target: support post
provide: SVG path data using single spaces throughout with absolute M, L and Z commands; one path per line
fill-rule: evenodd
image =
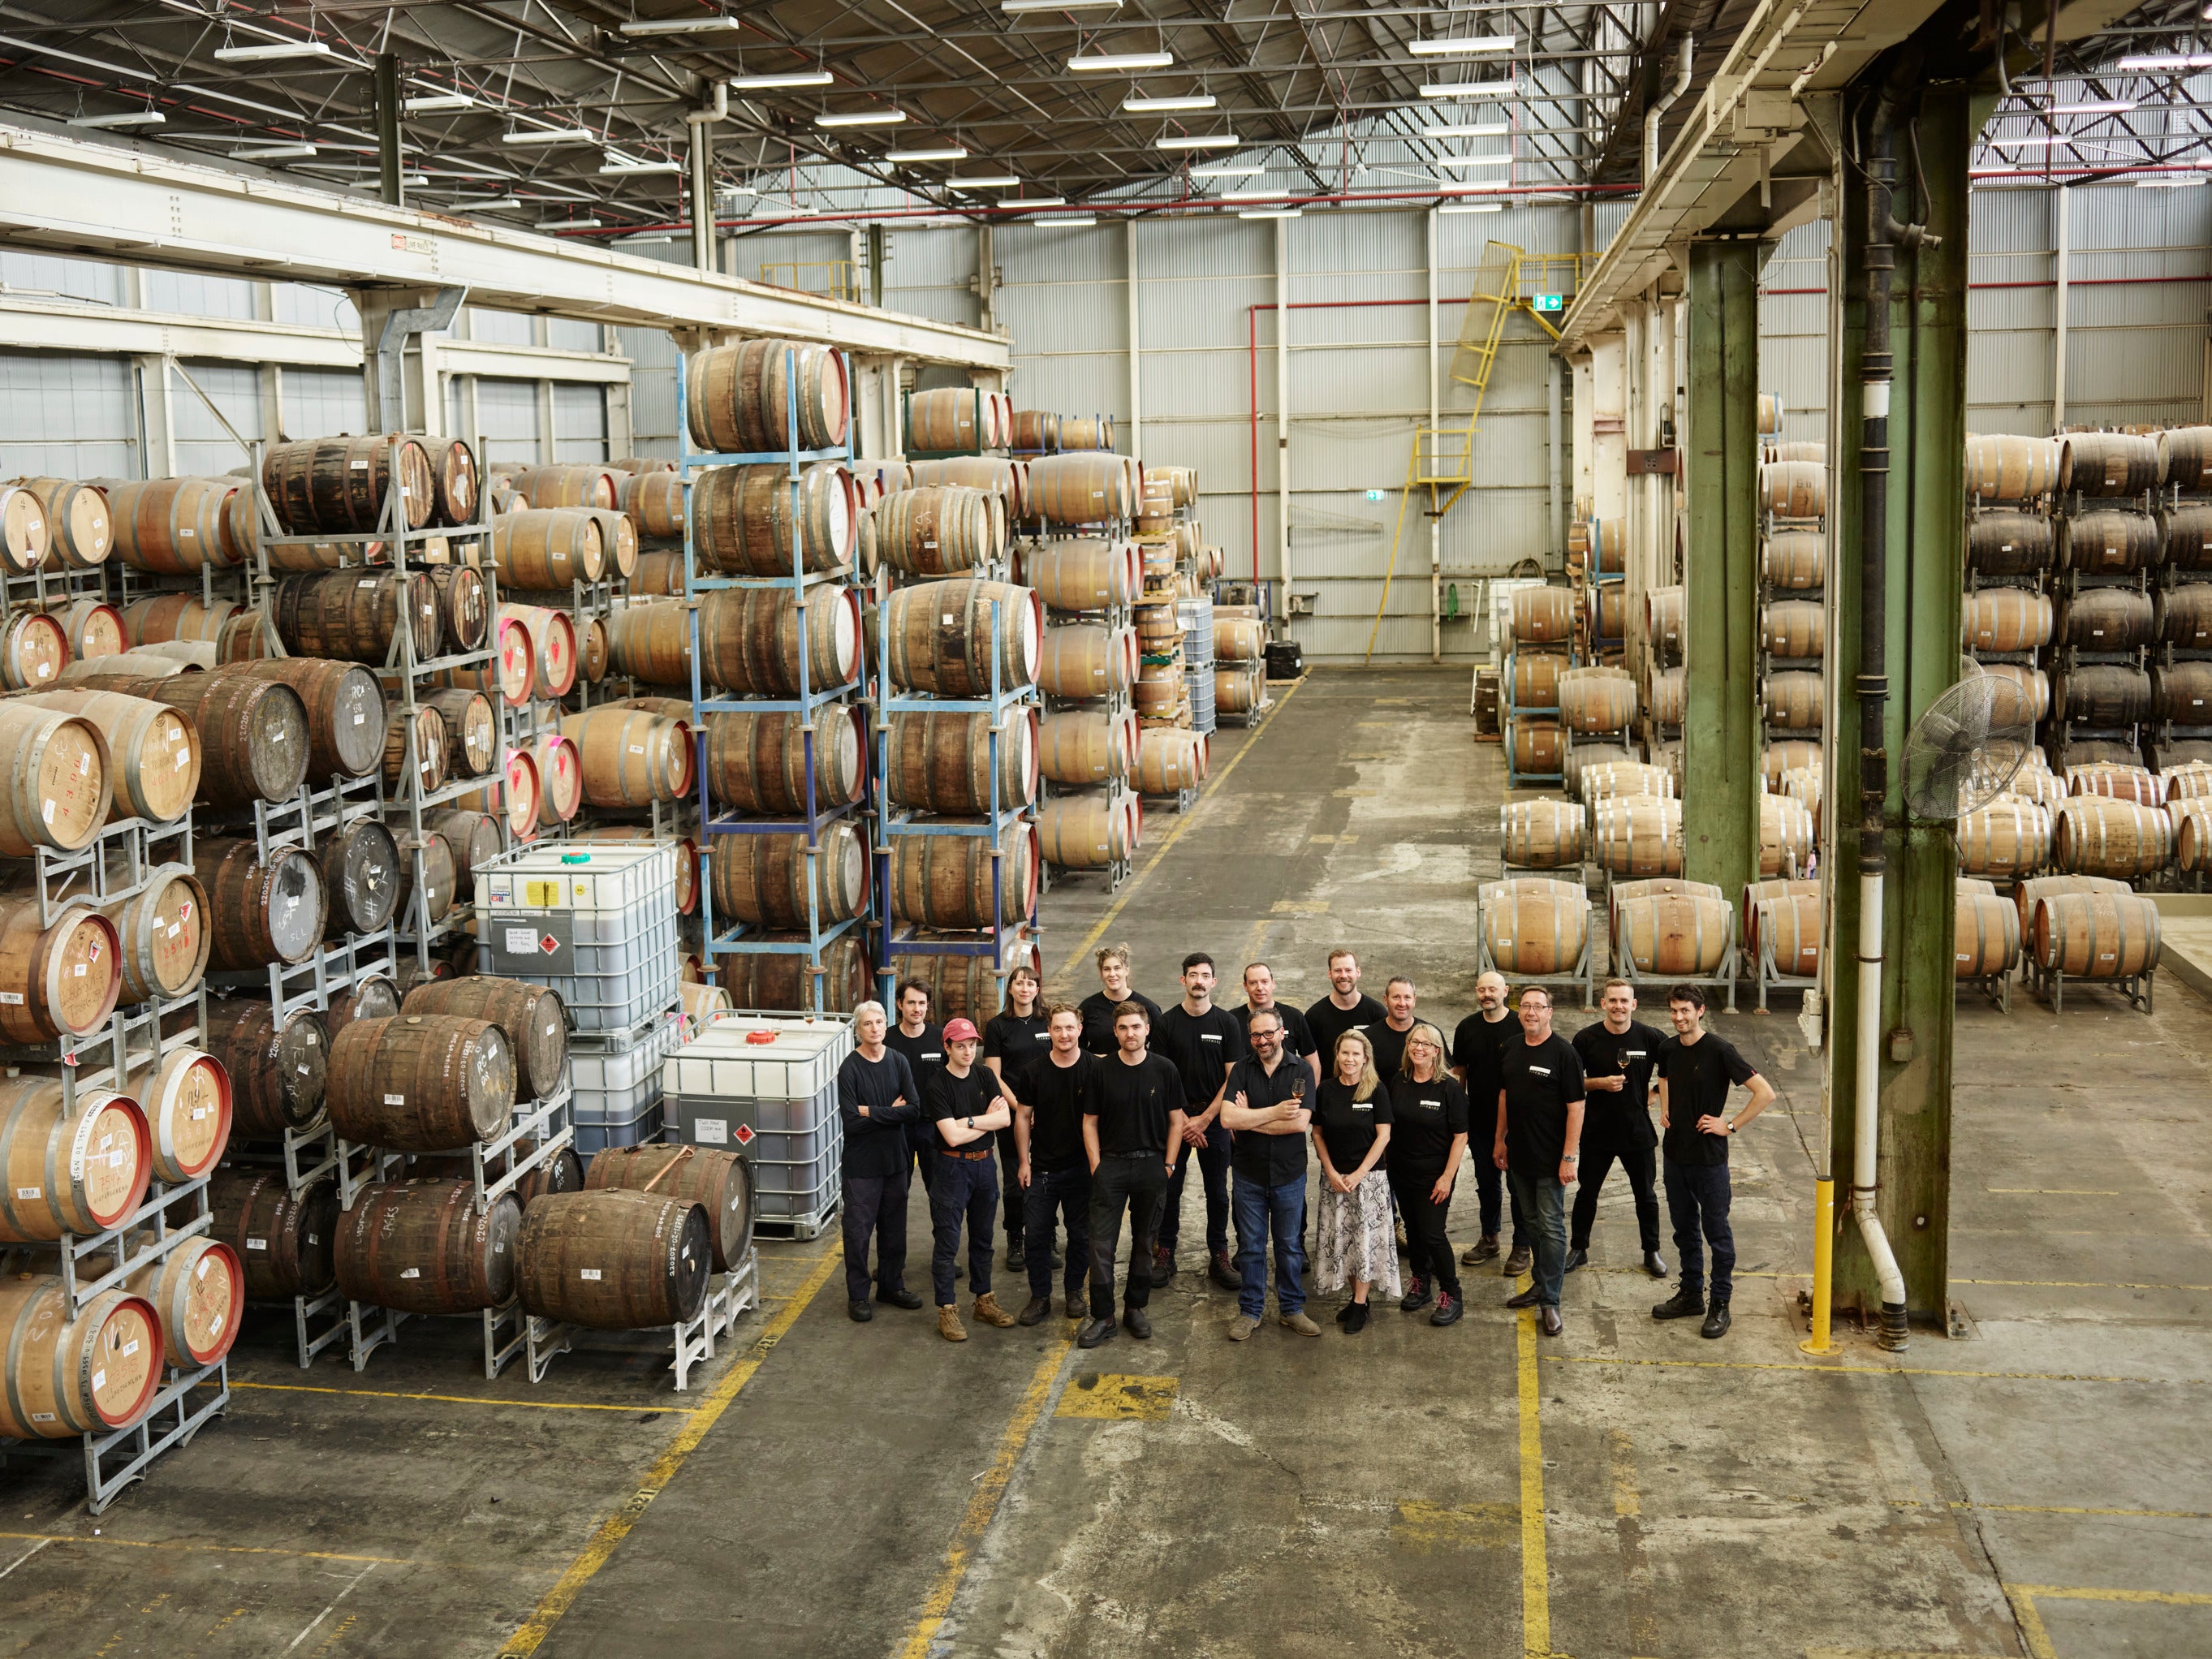
M 145 478 L 171 477 L 178 475 L 174 407 L 167 356 L 148 355 L 137 358 L 142 462 Z
M 401 87 L 398 54 L 383 52 L 375 58 L 375 111 L 380 196 L 383 202 L 392 206 L 404 206 L 404 159 L 401 137 Z
M 1434 431 L 1441 422 L 1438 368 L 1438 276 L 1437 244 L 1437 215 L 1433 207 L 1424 216 L 1426 266 L 1428 430 Z M 1431 651 L 1432 663 L 1441 661 L 1441 514 L 1438 509 L 1438 492 L 1433 487 L 1429 490 Z
M 1758 873 L 1759 836 L 1759 793 L 1762 739 L 1755 675 L 1759 628 L 1757 579 L 1758 386 L 1757 244 L 1747 241 L 1694 242 L 1689 250 L 1688 503 L 1684 605 L 1685 686 L 1682 826 L 1685 878 L 1717 884 L 1733 903 Z
M 1142 438 L 1141 361 L 1139 276 L 1138 250 L 1139 224 L 1133 216 L 1125 222 L 1125 296 L 1127 352 L 1128 426 L 1128 454 L 1141 459 L 1143 454 Z
M 1277 535 L 1278 573 L 1287 605 L 1291 577 L 1289 514 L 1290 428 L 1289 375 L 1287 340 L 1290 329 L 1288 277 L 1287 221 L 1274 220 L 1274 264 L 1278 449 L 1277 460 Z
M 2050 192 L 2051 210 L 2055 229 L 2055 265 L 2052 433 L 2063 431 L 2067 422 L 2070 244 L 2070 192 L 2063 186 L 2054 186 Z
M 708 274 L 715 271 L 715 208 L 712 124 L 705 119 L 689 121 L 688 176 L 694 269 Z
M 1938 80 L 1910 111 L 1917 155 L 1899 168 L 1893 216 L 1941 236 L 1940 246 L 1896 247 L 1890 307 L 1893 375 L 1888 398 L 1885 618 L 1887 697 L 1882 741 L 1887 756 L 1879 1100 L 1881 1115 L 1878 1170 L 1855 1170 L 1857 978 L 1848 947 L 1833 950 L 1826 969 L 1829 1033 L 1823 1060 L 1837 1191 L 1877 1183 L 1876 1212 L 1900 1267 L 1911 1317 L 1941 1322 L 1946 1313 L 1950 1166 L 1955 851 L 1949 825 L 1909 819 L 1902 793 L 1904 737 L 1931 701 L 1957 678 L 1963 578 L 1962 517 L 1969 149 L 1989 103 Z M 1860 937 L 1861 706 L 1857 689 L 1864 530 L 1861 504 L 1868 193 L 1855 167 L 1841 197 L 1839 289 L 1832 288 L 1830 321 L 1840 373 L 1830 388 L 1834 579 L 1826 583 L 1830 673 L 1824 727 L 1826 939 L 1848 942 Z M 1857 1229 L 1846 1226 L 1835 1240 L 1834 1303 L 1874 1313 L 1881 1303 L 1872 1265 Z

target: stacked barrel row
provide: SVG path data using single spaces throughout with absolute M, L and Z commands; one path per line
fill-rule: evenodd
M 1025 538 L 1019 550 L 1018 574 L 1046 606 L 1038 679 L 1043 703 L 1039 739 L 1042 794 L 1037 813 L 1041 856 L 1054 871 L 1103 871 L 1112 885 L 1124 878 L 1140 838 L 1144 812 L 1136 782 L 1144 749 L 1133 699 L 1140 655 L 1133 617 L 1142 580 L 1139 544 L 1109 533 Z M 1162 754 L 1156 739 L 1149 762 L 1159 766 Z
M 1561 677 L 1577 665 L 1577 602 L 1571 588 L 1549 586 L 1517 588 L 1511 595 L 1506 653 L 1500 676 L 1504 739 L 1510 787 L 1564 782 L 1567 738 L 1561 716 Z

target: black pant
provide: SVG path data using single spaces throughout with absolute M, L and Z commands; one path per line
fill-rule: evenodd
M 925 1204 L 931 1188 L 937 1161 L 939 1139 L 933 1123 L 921 1125 L 921 1133 L 909 1129 L 908 1142 L 914 1169 L 918 1175 L 925 1193 Z
M 1159 1226 L 1159 1244 L 1173 1252 L 1179 1238 L 1182 1201 L 1187 1170 L 1194 1159 L 1200 1170 L 1206 1207 L 1206 1245 L 1209 1259 L 1223 1255 L 1228 1250 L 1230 1133 L 1218 1121 L 1208 1128 L 1206 1139 L 1197 1147 L 1182 1146 L 1167 1189 L 1165 1206 Z
M 1092 1177 L 1090 1216 L 1090 1313 L 1094 1319 L 1113 1318 L 1115 1263 L 1125 1206 L 1130 1218 L 1131 1251 L 1124 1299 L 1129 1307 L 1145 1308 L 1150 1300 L 1152 1258 L 1170 1185 L 1164 1153 L 1150 1152 L 1104 1155 Z
M 1727 1304 L 1732 1298 L 1732 1276 L 1736 1256 L 1729 1217 L 1731 1200 L 1730 1174 L 1727 1164 L 1692 1165 L 1668 1159 L 1664 1164 L 1666 1189 L 1674 1243 L 1681 1261 L 1681 1289 L 1694 1297 L 1705 1291 L 1705 1245 L 1710 1244 L 1711 1257 L 1711 1302 Z
M 1645 1255 L 1656 1254 L 1659 1247 L 1659 1207 L 1656 1182 L 1656 1149 L 1651 1147 L 1615 1149 L 1604 1147 L 1592 1148 L 1585 1142 L 1583 1151 L 1586 1164 L 1580 1175 L 1571 1214 L 1570 1249 L 1587 1249 L 1602 1184 L 1614 1163 L 1618 1160 L 1632 1187 L 1642 1249 Z
M 1431 1280 L 1438 1291 L 1457 1301 L 1462 1295 L 1448 1231 L 1449 1198 L 1439 1205 L 1430 1195 L 1446 1167 L 1443 1160 L 1419 1161 L 1401 1157 L 1392 1163 L 1388 1177 L 1407 1229 L 1409 1262 L 1415 1277 Z
M 1072 1309 L 1084 1288 L 1087 1261 L 1088 1215 L 1093 1183 L 1085 1162 L 1079 1158 L 1072 1167 L 1051 1171 L 1032 1167 L 1030 1186 L 1021 1194 L 1025 1213 L 1025 1264 L 1033 1297 L 1048 1297 L 1051 1286 L 1051 1264 L 1055 1213 L 1067 1231 L 1067 1249 L 1064 1259 L 1065 1293 Z
M 871 1282 L 867 1263 L 872 1237 L 878 1251 L 878 1267 L 874 1284 L 884 1292 L 903 1291 L 903 1271 L 907 1253 L 907 1220 L 909 1175 L 904 1170 L 895 1176 L 872 1178 L 846 1175 L 842 1180 L 842 1225 L 849 1302 L 867 1301 Z
M 954 1273 L 963 1221 L 968 1231 L 969 1285 L 977 1297 L 991 1292 L 994 1213 L 1000 1200 L 996 1159 L 989 1157 L 978 1160 L 939 1155 L 930 1194 L 933 1231 L 933 1284 L 938 1307 L 955 1305 Z
M 1005 1231 L 1011 1245 L 1022 1240 L 1024 1230 L 1024 1190 L 1019 1183 L 1019 1151 L 1013 1129 L 1010 1127 L 995 1131 L 997 1151 L 1002 1181 L 1002 1217 Z

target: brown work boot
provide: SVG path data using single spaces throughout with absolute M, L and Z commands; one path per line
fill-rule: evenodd
M 997 1303 L 994 1293 L 986 1292 L 975 1298 L 971 1309 L 971 1317 L 978 1322 L 998 1328 L 1011 1328 L 1017 1322 L 1014 1316 L 1005 1311 Z
M 959 1318 L 957 1307 L 949 1304 L 939 1307 L 939 1330 L 941 1336 L 948 1341 L 961 1342 L 968 1340 L 968 1334 Z

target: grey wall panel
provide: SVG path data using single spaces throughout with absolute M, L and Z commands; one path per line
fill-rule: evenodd
M 365 382 L 359 371 L 288 368 L 282 373 L 284 435 L 295 439 L 362 433 L 367 427 Z
M 467 313 L 467 337 L 482 343 L 510 345 L 530 345 L 535 343 L 534 320 L 532 317 L 520 313 L 470 307 Z
M 35 295 L 46 294 L 117 306 L 126 303 L 125 274 L 121 267 L 93 261 L 10 250 L 0 250 L 0 283 Z
M 477 382 L 477 419 L 485 443 L 487 465 L 495 468 L 538 465 L 544 457 L 541 454 L 537 382 L 482 377 Z
M 249 464 L 251 456 L 228 432 L 204 400 L 180 374 L 173 377 L 171 394 L 179 471 L 184 476 L 216 476 Z M 238 436 L 249 441 L 264 436 L 258 372 L 252 366 L 197 362 L 185 366 L 192 381 L 210 399 Z
M 963 228 L 927 231 L 895 231 L 889 235 L 885 273 L 887 308 L 949 322 L 974 325 L 979 319 L 979 302 L 969 285 L 977 270 L 977 236 L 972 229 Z M 995 260 L 1003 267 L 1004 255 Z
M 678 415 L 676 398 L 676 365 L 678 354 L 670 337 L 659 331 L 626 328 L 618 331 L 619 348 L 631 361 L 630 411 L 635 454 L 673 458 L 677 454 Z
M 198 316 L 251 320 L 258 315 L 257 284 L 252 281 L 149 269 L 141 273 L 145 309 Z
M 595 385 L 556 384 L 552 388 L 554 428 L 553 461 L 556 464 L 590 464 L 607 461 L 607 429 L 604 388 Z
M 604 350 L 604 331 L 599 325 L 575 319 L 550 318 L 546 320 L 547 344 L 550 347 L 570 351 L 596 353 Z
M 300 283 L 277 283 L 271 286 L 275 321 L 357 332 L 360 325 L 358 312 L 351 299 L 340 290 Z
M 76 477 L 144 476 L 138 457 L 136 400 L 130 364 L 121 358 L 0 352 L 0 477 L 21 475 Z

